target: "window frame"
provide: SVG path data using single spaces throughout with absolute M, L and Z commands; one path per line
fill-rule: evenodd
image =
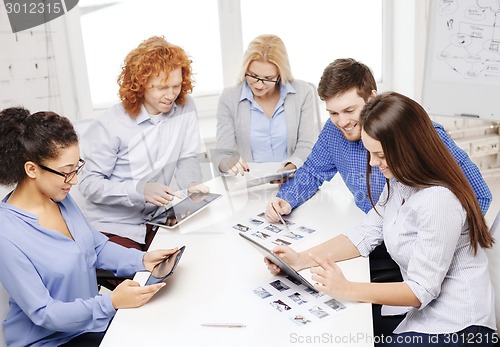
M 234 84 L 235 78 L 239 71 L 241 57 L 244 52 L 243 44 L 241 10 L 241 0 L 218 0 L 219 28 L 222 62 L 223 88 Z M 87 69 L 84 58 L 83 40 L 80 19 L 80 12 L 77 5 L 72 13 L 71 20 L 66 21 L 67 30 L 72 33 L 72 41 L 69 46 L 71 63 L 73 68 L 76 85 L 80 86 L 76 91 L 76 101 L 80 108 L 86 112 L 79 112 L 77 119 L 92 118 L 101 113 L 103 109 L 93 107 L 90 95 L 90 88 Z M 393 38 L 393 0 L 383 0 L 383 17 L 382 81 L 377 82 L 378 90 L 390 90 L 393 84 L 392 76 Z M 200 120 L 207 118 L 215 118 L 216 111 L 219 94 L 215 94 L 199 95 L 194 96 L 196 102 Z

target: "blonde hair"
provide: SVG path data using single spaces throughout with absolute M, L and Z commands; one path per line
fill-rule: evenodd
M 277 35 L 265 34 L 258 36 L 253 40 L 250 43 L 243 57 L 243 62 L 239 77 L 239 81 L 242 82 L 245 78 L 249 65 L 254 61 L 268 62 L 274 64 L 278 68 L 279 74 L 283 83 L 293 80 L 288 56 L 286 48 L 282 40 Z

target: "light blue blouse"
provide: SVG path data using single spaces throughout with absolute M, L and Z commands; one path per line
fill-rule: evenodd
M 271 117 L 267 116 L 260 105 L 255 101 L 250 88 L 245 81 L 243 84 L 241 100 L 248 99 L 251 104 L 251 119 L 250 140 L 252 156 L 254 162 L 278 162 L 283 161 L 288 157 L 287 144 L 288 137 L 287 130 L 287 122 L 284 111 L 284 100 L 289 93 L 295 93 L 294 89 L 289 82 L 285 84 L 280 83 L 280 98 Z
M 68 195 L 63 201 L 58 202 L 61 213 L 73 237 L 74 241 L 58 232 L 41 227 L 36 216 L 19 209 L 7 203 L 8 194 L 0 204 L 0 281 L 10 295 L 8 316 L 3 323 L 7 346 L 54 346 L 65 343 L 76 336 L 88 331 L 104 331 L 116 311 L 112 305 L 109 294 L 99 295 L 96 280 L 96 268 L 111 270 L 120 269 L 114 272 L 117 276 L 131 275 L 144 268 L 142 261 L 144 253 L 134 249 L 128 249 L 108 241 L 107 237 L 91 228 L 72 198 Z

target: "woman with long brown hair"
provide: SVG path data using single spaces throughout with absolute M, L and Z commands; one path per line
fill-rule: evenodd
M 380 170 L 388 181 L 382 196 L 361 225 L 324 243 L 300 253 L 286 247 L 277 247 L 274 251 L 297 270 L 317 266 L 312 271 L 317 289 L 341 300 L 351 300 L 386 305 L 407 307 L 404 319 L 394 331 L 394 335 L 387 337 L 383 342 L 390 345 L 451 346 L 473 343 L 490 346 L 496 337 L 495 332 L 494 296 L 484 249 L 492 246 L 493 240 L 472 189 L 456 162 L 438 136 L 427 113 L 418 103 L 398 93 L 390 92 L 377 96 L 364 107 L 360 117 L 363 143 L 368 153 L 368 181 L 371 170 Z M 383 283 L 358 283 L 347 280 L 335 262 L 360 256 L 367 256 L 383 240 L 389 253 L 402 270 L 403 282 Z M 269 269 L 275 274 L 280 269 L 268 262 Z

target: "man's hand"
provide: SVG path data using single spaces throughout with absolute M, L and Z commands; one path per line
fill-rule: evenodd
M 292 209 L 290 204 L 287 201 L 276 197 L 271 200 L 266 207 L 265 215 L 268 220 L 275 223 L 280 221 L 279 215 L 286 215 L 290 213 Z
M 147 182 L 144 188 L 144 193 L 145 201 L 153 204 L 157 206 L 162 206 L 166 205 L 172 201 L 174 197 L 183 198 L 182 194 L 173 190 L 169 187 L 159 182 Z

